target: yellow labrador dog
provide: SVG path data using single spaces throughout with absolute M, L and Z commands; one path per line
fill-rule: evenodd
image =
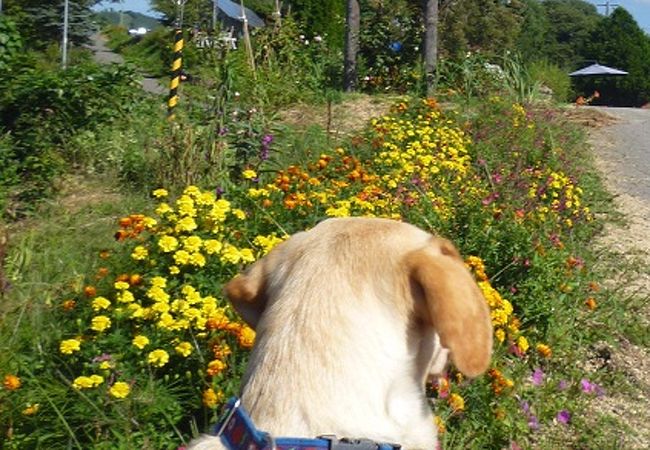
M 225 292 L 237 311 L 258 333 L 242 386 L 241 403 L 257 428 L 275 436 L 310 438 L 322 435 L 368 439 L 380 443 L 398 443 L 404 450 L 436 448 L 437 438 L 432 414 L 425 393 L 425 383 L 428 377 L 442 372 L 448 355 L 459 370 L 469 377 L 476 377 L 487 369 L 491 357 L 492 329 L 488 307 L 480 291 L 452 243 L 409 224 L 385 219 L 346 218 L 325 220 L 309 231 L 295 234 L 226 285 Z M 223 449 L 218 436 L 204 436 L 190 444 L 190 449 Z

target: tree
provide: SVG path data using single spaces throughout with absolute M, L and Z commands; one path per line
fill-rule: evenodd
M 584 52 L 587 42 L 591 39 L 592 33 L 603 17 L 598 14 L 595 6 L 581 0 L 547 0 L 542 3 L 550 27 L 545 46 L 548 58 L 562 67 L 573 68 L 585 61 Z
M 440 12 L 440 37 L 441 51 L 449 57 L 461 57 L 468 51 L 479 51 L 487 53 L 501 53 L 506 50 L 512 50 L 520 29 L 522 18 L 520 14 L 521 4 L 516 0 L 505 2 L 490 0 L 457 0 L 444 3 Z
M 547 41 L 549 38 L 551 26 L 542 3 L 538 0 L 522 0 L 522 18 L 521 31 L 517 37 L 515 45 L 518 53 L 524 57 L 526 62 L 532 62 L 550 59 L 551 56 L 547 49 Z
M 434 94 L 436 78 L 437 52 L 438 39 L 437 38 L 438 16 L 438 0 L 426 0 L 424 8 L 425 35 L 424 38 L 424 63 L 426 86 L 426 93 L 430 98 Z
M 357 84 L 357 57 L 359 50 L 360 18 L 360 8 L 358 0 L 347 0 L 347 12 L 346 17 L 345 40 L 344 65 L 344 90 L 348 92 L 355 91 Z
M 37 49 L 42 48 L 53 42 L 60 42 L 63 23 L 63 0 L 10 0 L 5 2 L 6 8 L 5 13 L 14 19 L 28 47 Z M 95 30 L 92 20 L 91 6 L 99 2 L 95 0 L 78 0 L 69 3 L 69 41 L 75 45 L 80 45 L 88 42 L 90 36 Z
M 622 7 L 617 7 L 610 16 L 603 19 L 593 31 L 585 48 L 585 56 L 600 63 L 627 71 L 629 75 L 621 77 L 603 77 L 576 80 L 576 86 L 585 94 L 589 95 L 595 90 L 599 91 L 601 95 L 597 102 L 611 105 L 630 106 L 639 106 L 650 101 L 650 43 L 650 39 L 639 26 L 630 13 Z

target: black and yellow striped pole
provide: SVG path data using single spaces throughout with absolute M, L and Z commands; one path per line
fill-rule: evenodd
M 168 101 L 168 120 L 173 121 L 175 117 L 175 109 L 179 101 L 179 95 L 178 90 L 181 81 L 182 63 L 183 37 L 182 28 L 176 28 L 174 36 L 174 46 L 173 50 L 174 52 L 171 70 L 170 89 Z

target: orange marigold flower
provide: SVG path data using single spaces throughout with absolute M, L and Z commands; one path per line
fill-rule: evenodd
M 143 280 L 142 276 L 138 274 L 131 274 L 128 281 L 131 286 L 136 286 L 141 284 Z
M 96 279 L 101 279 L 108 275 L 109 271 L 109 269 L 105 267 L 100 267 L 98 270 L 96 275 Z
M 452 393 L 449 397 L 448 402 L 454 412 L 457 412 L 462 411 L 465 409 L 465 405 L 463 397 L 456 393 Z
M 208 365 L 207 371 L 208 375 L 213 376 L 217 375 L 223 371 L 227 367 L 225 363 L 223 361 L 215 359 L 215 360 L 211 361 Z
M 600 286 L 597 282 L 593 281 L 589 283 L 589 289 L 593 292 L 599 292 L 600 290 Z
M 126 282 L 128 283 L 130 279 L 130 277 L 128 274 L 124 273 L 119 275 L 118 275 L 115 280 L 117 282 Z
M 202 401 L 205 406 L 209 408 L 214 408 L 215 406 L 223 401 L 224 396 L 223 392 L 219 390 L 219 391 L 215 392 L 212 388 L 208 388 L 203 392 L 202 397 Z
M 585 305 L 591 310 L 595 310 L 597 307 L 597 303 L 594 297 L 590 297 L 585 301 Z
M 119 226 L 123 228 L 127 228 L 131 226 L 132 224 L 132 219 L 129 217 L 124 217 L 120 219 L 119 218 L 118 224 L 119 222 Z
M 9 391 L 13 391 L 18 389 L 20 388 L 22 384 L 20 378 L 17 376 L 12 374 L 8 374 L 4 376 L 3 384 L 4 388 Z
M 95 287 L 90 285 L 84 287 L 83 292 L 85 296 L 91 298 L 91 297 L 95 297 L 97 292 Z
M 74 309 L 76 305 L 76 301 L 71 299 L 67 300 L 65 300 L 62 304 L 62 308 L 66 311 L 70 311 Z
M 110 251 L 106 250 L 101 250 L 99 254 L 99 257 L 104 260 L 109 258 L 110 256 Z
M 536 344 L 536 349 L 539 355 L 545 358 L 550 358 L 552 355 L 552 349 L 548 345 L 541 343 Z

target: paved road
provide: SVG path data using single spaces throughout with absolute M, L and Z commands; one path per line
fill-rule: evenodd
M 105 64 L 118 63 L 123 63 L 124 61 L 122 56 L 111 51 L 106 45 L 107 39 L 101 33 L 96 33 L 91 38 L 93 43 L 87 47 L 92 50 L 94 54 L 94 59 L 99 63 Z M 142 81 L 142 88 L 146 91 L 154 94 L 161 95 L 166 94 L 169 90 L 161 84 L 159 79 L 147 77 L 144 77 Z
M 613 173 L 605 173 L 611 186 L 617 193 L 629 195 L 650 206 L 650 109 L 592 107 L 617 119 L 615 123 L 602 128 L 595 133 L 592 142 L 597 155 L 605 161 Z

